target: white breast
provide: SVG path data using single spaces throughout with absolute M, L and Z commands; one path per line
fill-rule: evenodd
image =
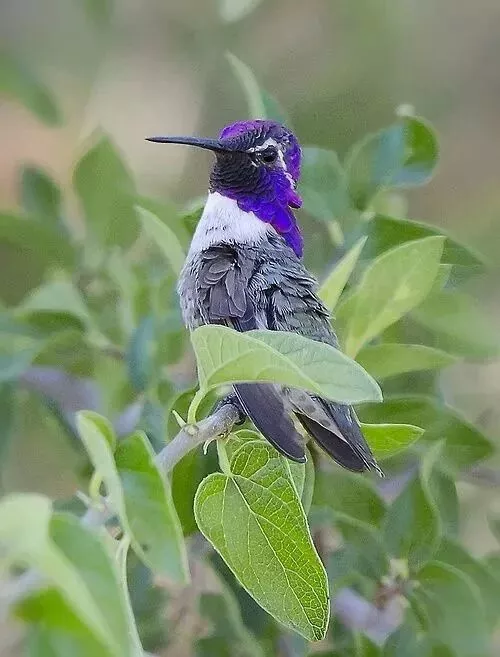
M 264 239 L 267 233 L 273 229 L 270 225 L 258 219 L 254 213 L 242 211 L 238 206 L 235 200 L 226 197 L 215 191 L 209 194 L 204 210 L 196 229 L 190 247 L 190 253 L 202 251 L 213 244 L 223 242 L 240 244 L 255 244 Z

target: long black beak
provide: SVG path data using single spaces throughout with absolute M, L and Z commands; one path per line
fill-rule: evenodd
M 159 136 L 157 137 L 149 137 L 145 139 L 148 141 L 158 143 L 167 143 L 188 145 L 197 147 L 215 152 L 228 152 L 233 150 L 225 144 L 218 140 L 207 138 L 176 136 L 171 137 L 169 136 Z

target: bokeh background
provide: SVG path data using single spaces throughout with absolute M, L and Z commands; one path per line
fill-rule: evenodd
M 357 139 L 392 122 L 397 106 L 408 102 L 438 130 L 441 151 L 438 173 L 430 184 L 406 194 L 409 217 L 436 224 L 475 249 L 491 262 L 494 269 L 471 289 L 495 327 L 499 328 L 500 182 L 500 3 L 496 0 L 355 0 L 147 0 L 4 0 L 0 4 L 0 47 L 8 56 L 26 64 L 54 93 L 63 118 L 58 126 L 47 125 L 14 100 L 5 96 L 0 103 L 0 209 L 13 212 L 20 208 L 19 184 L 21 167 L 34 164 L 47 170 L 66 192 L 67 213 L 78 228 L 82 221 L 71 187 L 73 167 L 97 129 L 109 135 L 120 148 L 141 193 L 182 204 L 205 193 L 211 155 L 178 147 L 159 147 L 143 141 L 150 134 L 216 134 L 224 124 L 248 116 L 244 97 L 224 54 L 230 50 L 251 67 L 262 86 L 273 93 L 289 115 L 301 143 L 335 149 L 341 158 Z M 31 407 L 5 458 L 4 487 L 8 490 L 36 490 L 58 495 L 72 490 L 74 483 L 70 463 L 77 458 L 42 406 Z M 494 360 L 452 368 L 441 380 L 445 395 L 472 420 L 479 421 L 493 439 L 500 440 L 500 365 Z M 463 541 L 479 556 L 491 548 L 493 539 L 487 527 L 486 512 L 500 510 L 499 481 L 492 472 L 493 485 L 479 488 L 461 484 L 464 518 Z M 3 248 L 0 234 L 0 277 L 7 300 L 20 298 L 31 285 L 29 268 L 19 267 Z M 0 639 L 0 654 L 10 655 L 11 627 L 7 625 Z M 322 228 L 308 223 L 307 240 L 321 239 Z M 320 268 L 310 251 L 307 262 L 314 270 Z

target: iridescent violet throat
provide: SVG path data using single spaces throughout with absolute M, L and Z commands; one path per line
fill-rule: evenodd
M 210 176 L 208 199 L 194 234 L 185 264 L 179 278 L 178 289 L 183 319 L 189 330 L 204 324 L 223 324 L 239 331 L 262 329 L 293 332 L 338 348 L 338 342 L 331 326 L 329 312 L 317 295 L 317 282 L 302 263 L 303 240 L 294 212 L 302 204 L 296 187 L 300 176 L 301 148 L 294 134 L 281 124 L 267 120 L 238 121 L 224 128 L 217 139 L 190 137 L 151 137 L 148 141 L 196 146 L 214 152 L 215 160 Z M 304 391 L 288 389 L 274 383 L 235 383 L 233 395 L 229 398 L 275 448 L 291 460 L 305 462 L 304 440 L 291 419 L 294 414 L 306 431 L 330 456 L 347 469 L 358 472 L 370 469 L 380 470 L 364 438 L 352 407 L 327 400 Z

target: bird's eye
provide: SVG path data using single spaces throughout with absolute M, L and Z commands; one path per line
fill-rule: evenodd
M 277 148 L 269 147 L 260 153 L 260 157 L 262 161 L 266 164 L 271 164 L 273 163 L 277 160 L 278 156 Z

